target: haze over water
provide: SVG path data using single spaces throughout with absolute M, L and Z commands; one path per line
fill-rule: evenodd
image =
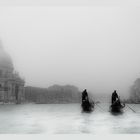
M 118 115 L 114 115 L 109 112 L 108 113 L 109 108 L 109 104 L 101 104 L 99 105 L 103 108 L 102 109 L 95 106 L 95 109 L 93 113 L 82 113 L 81 111 L 80 104 L 45 104 L 40 105 L 38 104 L 26 104 L 22 105 L 1 105 L 0 108 L 0 133 L 3 134 L 133 134 L 131 133 L 139 134 L 140 132 L 140 118 L 139 120 L 140 114 L 140 105 L 129 105 L 135 109 L 136 113 L 132 112 L 133 111 L 126 107 L 123 114 Z

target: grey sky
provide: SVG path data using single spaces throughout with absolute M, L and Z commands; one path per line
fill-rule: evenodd
M 96 6 L 0 6 L 0 37 L 6 50 L 7 50 L 13 59 L 15 67 L 25 79 L 27 85 L 32 85 L 36 86 L 47 87 L 53 84 L 73 84 L 77 86 L 81 89 L 86 88 L 91 91 L 97 93 L 111 93 L 114 88 L 118 90 L 120 94 L 127 93 L 134 80 L 140 76 L 140 38 L 139 40 L 140 32 L 140 8 L 135 6 L 131 7 L 117 6 L 105 6 L 100 5 Z
M 86 5 L 90 6 L 88 5 L 97 6 L 123 6 L 121 5 L 126 6 L 140 6 L 140 4 L 139 0 L 0 0 L 0 5 L 13 6 L 28 6 L 26 5 L 31 6 L 40 6 L 38 5 L 45 6 L 47 5 L 52 6 L 56 5 L 59 6 L 75 6 L 73 5 L 78 6 L 82 6 L 80 5 L 85 6 Z

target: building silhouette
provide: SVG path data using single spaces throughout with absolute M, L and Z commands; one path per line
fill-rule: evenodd
M 24 86 L 25 82 L 24 81 L 19 75 L 17 72 L 15 72 L 12 60 L 8 53 L 6 52 L 2 46 L 1 42 L 0 45 L 0 102 L 7 103 L 11 102 L 16 103 L 20 103 L 25 99 L 24 94 Z

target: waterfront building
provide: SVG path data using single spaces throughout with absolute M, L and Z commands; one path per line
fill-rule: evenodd
M 7 103 L 20 103 L 25 100 L 24 91 L 24 86 L 25 82 L 24 81 L 19 75 L 17 72 L 15 72 L 12 60 L 10 56 L 4 49 L 0 43 L 0 102 Z

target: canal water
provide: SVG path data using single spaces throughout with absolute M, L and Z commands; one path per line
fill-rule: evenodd
M 126 106 L 123 113 L 114 115 L 109 112 L 109 104 L 97 104 L 100 106 L 95 106 L 95 110 L 91 113 L 85 113 L 81 112 L 81 109 L 80 104 L 22 104 L 20 105 L 0 105 L 0 133 L 3 134 L 130 134 L 134 133 L 136 134 L 140 134 L 140 105 L 129 104 L 130 107 L 134 109 L 136 113 L 129 109 L 127 105 Z

